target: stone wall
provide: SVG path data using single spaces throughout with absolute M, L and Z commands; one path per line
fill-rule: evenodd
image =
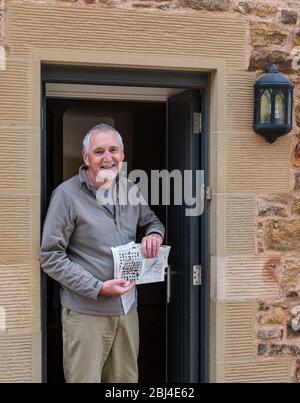
M 257 304 L 257 326 L 256 331 L 258 356 L 262 358 L 280 356 L 300 357 L 300 258 L 299 254 L 300 244 L 300 194 L 296 191 L 288 194 L 266 194 L 257 198 L 257 253 L 267 257 L 264 267 L 265 275 L 278 286 L 278 297 L 274 299 L 267 299 L 259 300 Z M 299 359 L 295 359 L 293 370 L 293 380 L 299 382 Z
M 272 0 L 257 1 L 219 0 L 37 0 L 41 3 L 68 3 L 74 7 L 107 7 L 125 9 L 136 9 L 155 10 L 192 13 L 192 12 L 224 14 L 237 17 L 242 16 L 246 19 L 249 25 L 249 45 L 248 49 L 249 63 L 249 71 L 258 71 L 263 70 L 273 63 L 277 64 L 281 72 L 291 75 L 292 80 L 296 83 L 295 100 L 296 121 L 299 128 L 300 126 L 300 77 L 299 72 L 292 67 L 292 61 L 295 60 L 295 66 L 300 68 L 300 60 L 297 64 L 296 56 L 300 54 L 296 48 L 300 45 L 300 2 L 296 0 L 277 0 L 276 2 Z M 6 0 L 0 0 L 0 10 L 1 4 Z M 24 2 L 31 0 L 18 0 Z
M 267 258 L 263 269 L 268 280 L 278 285 L 278 299 L 257 300 L 256 325 L 254 336 L 256 353 L 259 360 L 272 357 L 285 356 L 294 357 L 291 372 L 292 381 L 300 383 L 300 350 L 300 192 L 300 151 L 298 157 L 296 152 L 298 141 L 300 141 L 300 4 L 299 0 L 255 1 L 217 0 L 103 0 L 58 0 L 77 7 L 116 7 L 124 9 L 143 9 L 192 13 L 213 13 L 234 16 L 238 18 L 245 18 L 248 24 L 248 47 L 247 51 L 248 71 L 256 72 L 258 77 L 267 68 L 274 63 L 278 66 L 281 72 L 287 74 L 295 85 L 295 128 L 292 134 L 291 143 L 291 163 L 290 168 L 291 178 L 290 193 L 268 194 L 258 195 L 256 199 L 256 255 Z
M 281 72 L 289 74 L 296 85 L 295 96 L 295 121 L 300 128 L 300 74 L 298 74 L 300 70 L 300 4 L 299 0 L 266 0 L 262 1 L 214 0 L 16 0 L 16 2 L 24 3 L 30 1 L 49 4 L 54 3 L 63 3 L 68 4 L 72 7 L 82 7 L 99 8 L 103 7 L 125 9 L 136 9 L 155 10 L 192 13 L 191 12 L 224 14 L 237 17 L 242 16 L 246 19 L 249 25 L 249 45 L 248 50 L 249 64 L 248 71 L 261 71 L 273 63 L 277 64 Z M 5 0 L 0 0 L 0 40 L 5 40 L 1 19 L 5 5 Z M 295 64 L 293 69 L 292 64 L 293 59 Z M 294 69 L 299 67 L 299 71 Z
M 289 74 L 296 85 L 295 94 L 295 120 L 298 128 L 300 125 L 300 52 L 297 48 L 300 44 L 300 2 L 296 0 L 274 0 L 256 1 L 220 0 L 16 0 L 16 3 L 27 3 L 34 2 L 51 4 L 60 3 L 68 4 L 72 7 L 106 8 L 133 9 L 157 10 L 178 13 L 212 13 L 239 17 L 244 17 L 248 23 L 248 57 L 249 61 L 248 70 L 259 72 L 274 63 L 278 65 L 281 72 Z M 5 38 L 2 19 L 3 11 L 5 7 L 5 0 L 0 0 L 0 40 L 5 48 Z M 294 69 L 292 66 L 294 59 Z

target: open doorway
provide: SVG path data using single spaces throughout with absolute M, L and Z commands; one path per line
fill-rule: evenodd
M 175 170 L 181 174 L 203 170 L 205 183 L 208 179 L 208 75 L 194 72 L 112 69 L 85 67 L 43 65 L 42 70 L 42 168 L 42 195 L 41 199 L 42 221 L 45 216 L 52 191 L 66 178 L 76 173 L 80 160 L 75 161 L 77 153 L 64 131 L 77 126 L 84 132 L 99 121 L 98 116 L 115 126 L 123 134 L 129 170 L 139 168 L 145 171 L 168 169 L 169 174 Z M 186 213 L 186 204 L 176 205 L 172 199 L 169 205 L 152 206 L 166 226 L 167 232 L 166 242 L 171 246 L 168 275 L 165 283 L 140 287 L 141 348 L 139 361 L 140 382 L 208 382 L 209 343 L 209 253 L 208 202 L 203 198 L 204 214 L 194 216 Z M 60 355 L 61 337 L 60 333 L 59 302 L 56 297 L 57 287 L 47 276 L 42 275 L 42 286 L 43 378 L 45 382 L 62 382 L 63 378 Z M 201 190 L 193 179 L 190 188 L 199 195 Z M 78 138 L 76 148 L 82 146 Z M 51 92 L 48 85 L 55 86 Z M 84 128 L 80 122 L 87 122 Z
M 52 145 L 49 150 L 53 149 L 52 166 L 48 173 L 52 178 L 53 189 L 64 181 L 77 174 L 82 161 L 81 154 L 83 137 L 88 130 L 99 123 L 107 123 L 114 127 L 122 134 L 125 150 L 125 160 L 128 165 L 128 172 L 137 169 L 143 170 L 149 174 L 152 169 L 162 170 L 166 168 L 166 104 L 157 102 L 137 102 L 99 101 L 60 99 L 47 99 L 47 128 L 49 136 L 52 140 Z M 140 330 L 140 342 L 139 365 L 140 382 L 162 383 L 166 381 L 166 283 L 155 283 L 147 285 L 138 285 L 138 306 Z M 63 382 L 62 361 L 62 350 L 59 295 L 58 286 L 54 281 L 49 279 L 48 284 L 48 382 L 53 383 Z M 150 206 L 162 222 L 166 225 L 166 206 Z M 149 182 L 149 196 L 151 191 Z

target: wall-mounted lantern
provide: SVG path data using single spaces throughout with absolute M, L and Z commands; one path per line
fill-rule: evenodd
M 280 73 L 275 65 L 272 65 L 268 72 L 257 80 L 254 86 L 254 123 L 253 127 L 256 132 L 261 135 L 264 136 L 269 143 L 273 143 L 277 138 L 286 134 L 292 130 L 292 118 L 293 96 L 293 90 L 294 86 L 291 81 Z
M 293 162 L 294 166 L 300 167 L 300 142 L 298 142 L 295 147 L 293 158 Z

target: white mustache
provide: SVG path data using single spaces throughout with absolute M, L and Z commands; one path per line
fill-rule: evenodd
M 100 166 L 100 168 L 109 169 L 114 167 L 117 165 L 114 163 L 102 163 Z

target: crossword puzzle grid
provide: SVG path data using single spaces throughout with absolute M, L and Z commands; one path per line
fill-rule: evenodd
M 121 278 L 123 278 L 127 280 L 128 281 L 133 281 L 138 279 L 141 272 L 142 266 L 140 253 L 138 248 L 135 250 L 131 249 L 126 251 L 119 251 L 119 257 L 120 265 L 122 272 Z
M 139 277 L 141 273 L 142 267 L 142 263 L 139 261 L 135 261 L 132 260 L 128 261 L 122 262 L 122 273 L 121 278 L 123 278 L 127 280 L 127 281 L 131 281 L 138 280 Z

